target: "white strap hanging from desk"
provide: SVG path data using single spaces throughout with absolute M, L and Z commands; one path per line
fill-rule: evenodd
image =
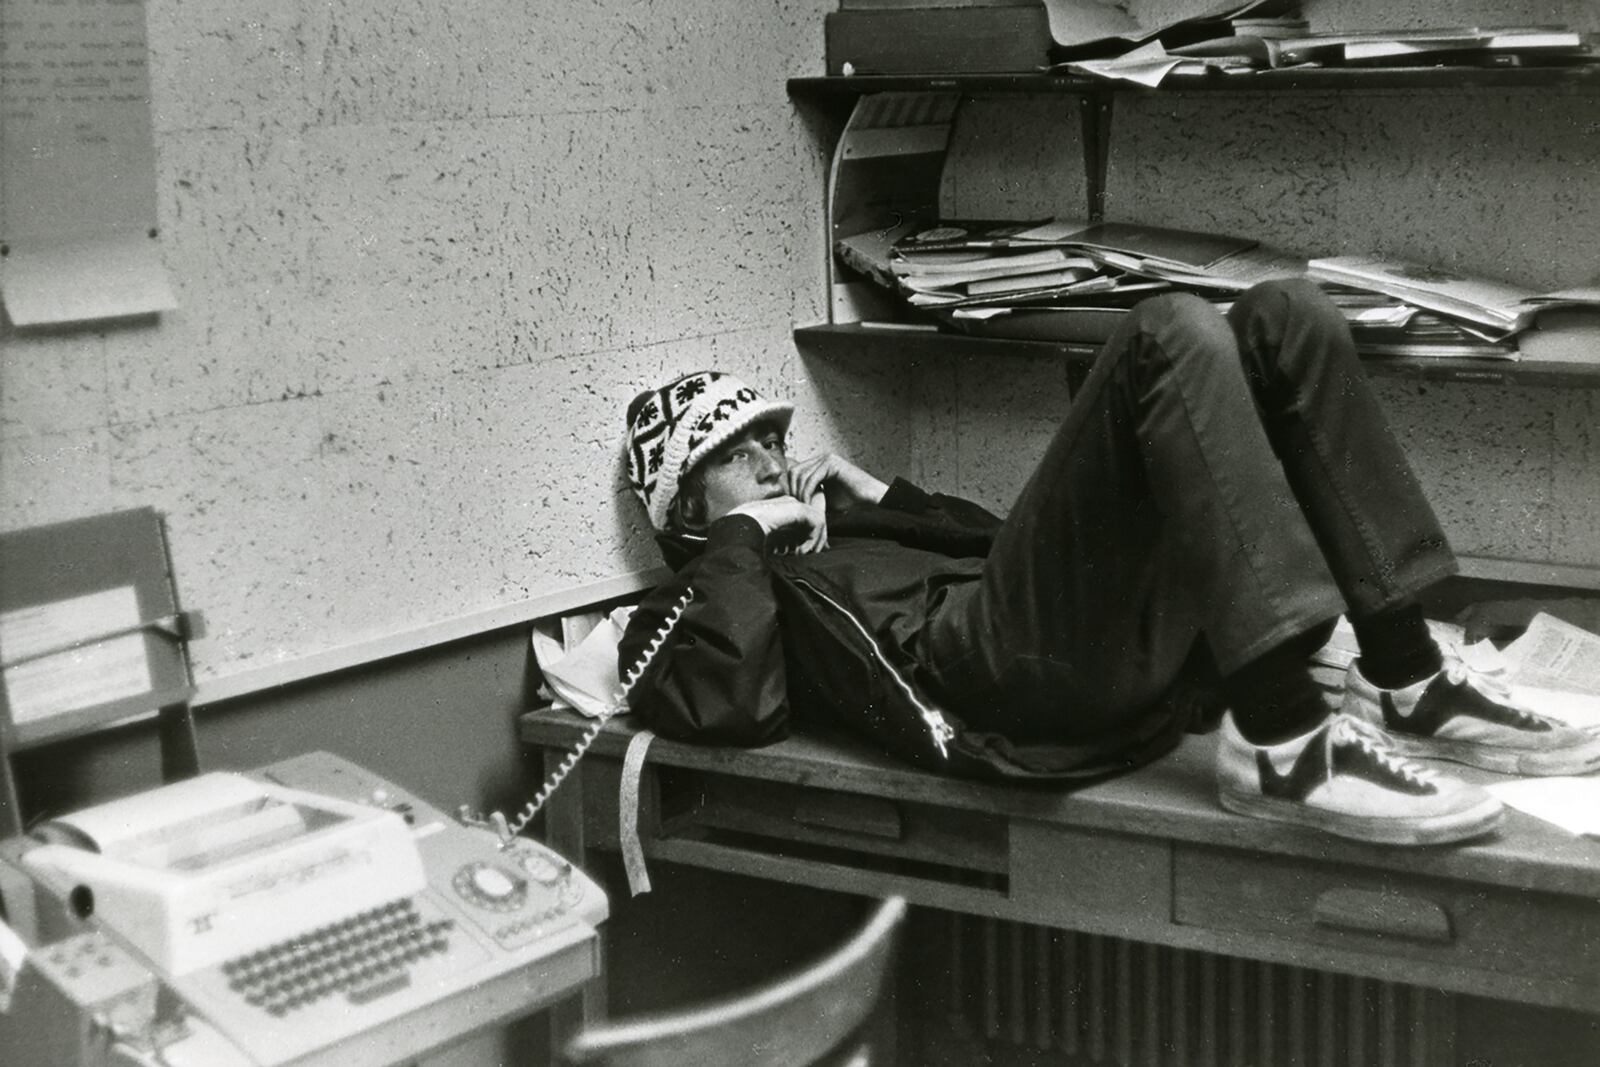
M 648 749 L 655 736 L 650 730 L 640 730 L 630 741 L 625 753 L 621 774 L 618 808 L 620 849 L 631 895 L 636 896 L 650 891 L 651 887 L 638 830 L 640 791 L 640 781 Z

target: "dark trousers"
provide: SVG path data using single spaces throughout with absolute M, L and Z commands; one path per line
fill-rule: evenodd
M 1340 313 L 1312 283 L 1289 281 L 1260 284 L 1240 296 L 1226 317 L 1193 294 L 1170 294 L 1142 302 L 1104 347 L 1053 441 L 1008 514 L 981 578 L 950 597 L 931 621 L 928 647 L 940 698 L 976 728 L 1001 731 L 1017 739 L 1089 737 L 1120 729 L 1167 692 L 1199 645 L 1223 675 L 1346 610 L 1360 615 L 1392 606 L 1455 570 L 1454 556 L 1371 391 Z

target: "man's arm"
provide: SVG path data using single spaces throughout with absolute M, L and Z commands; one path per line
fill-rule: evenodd
M 890 537 L 904 545 L 955 557 L 986 557 L 1001 525 L 1000 519 L 976 503 L 944 494 L 930 494 L 903 478 L 895 478 L 876 506 L 859 508 L 830 517 L 830 529 L 841 537 L 860 536 Z
M 801 500 L 810 500 L 819 490 L 825 493 L 829 510 L 842 513 L 864 506 L 877 506 L 930 521 L 956 534 L 988 537 L 1002 521 L 986 509 L 970 501 L 942 494 L 929 494 L 902 477 L 888 484 L 836 454 L 822 453 L 797 462 L 785 473 L 790 493 Z
M 760 521 L 748 515 L 729 515 L 710 526 L 705 552 L 648 595 L 635 611 L 619 647 L 619 669 L 624 682 L 643 665 L 641 677 L 628 695 L 628 703 L 648 727 L 664 737 L 705 743 L 756 746 L 780 739 L 788 733 L 789 706 L 776 603 L 764 555 L 766 533 Z M 679 603 L 683 610 L 672 620 Z
M 904 478 L 896 477 L 880 502 L 883 508 L 923 517 L 953 532 L 986 537 L 991 537 L 1002 523 L 1001 519 L 979 504 L 958 497 L 940 493 L 929 493 Z

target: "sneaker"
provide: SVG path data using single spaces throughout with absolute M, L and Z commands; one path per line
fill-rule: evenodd
M 1482 789 L 1434 772 L 1396 754 L 1382 730 L 1344 714 L 1335 714 L 1312 732 L 1274 745 L 1254 745 L 1237 732 L 1231 712 L 1224 718 L 1217 758 L 1219 801 L 1228 810 L 1254 817 L 1314 827 L 1343 837 L 1386 844 L 1428 844 L 1457 841 L 1484 833 L 1498 825 L 1504 809 L 1500 801 Z
M 1376 687 L 1361 674 L 1359 659 L 1346 672 L 1342 712 L 1384 728 L 1400 753 L 1421 758 L 1442 759 L 1503 773 L 1531 776 L 1583 774 L 1600 768 L 1600 733 L 1568 726 L 1516 703 L 1506 688 L 1446 651 L 1441 671 L 1410 686 L 1394 690 Z

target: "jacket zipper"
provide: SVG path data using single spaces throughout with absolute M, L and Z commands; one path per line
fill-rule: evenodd
M 939 711 L 924 704 L 909 684 L 884 654 L 871 633 L 852 612 L 805 579 L 793 578 L 796 583 L 807 589 L 850 621 L 866 642 L 876 659 L 896 682 L 919 712 L 930 732 L 932 740 L 942 757 L 948 758 L 947 742 L 954 738 L 954 731 Z

